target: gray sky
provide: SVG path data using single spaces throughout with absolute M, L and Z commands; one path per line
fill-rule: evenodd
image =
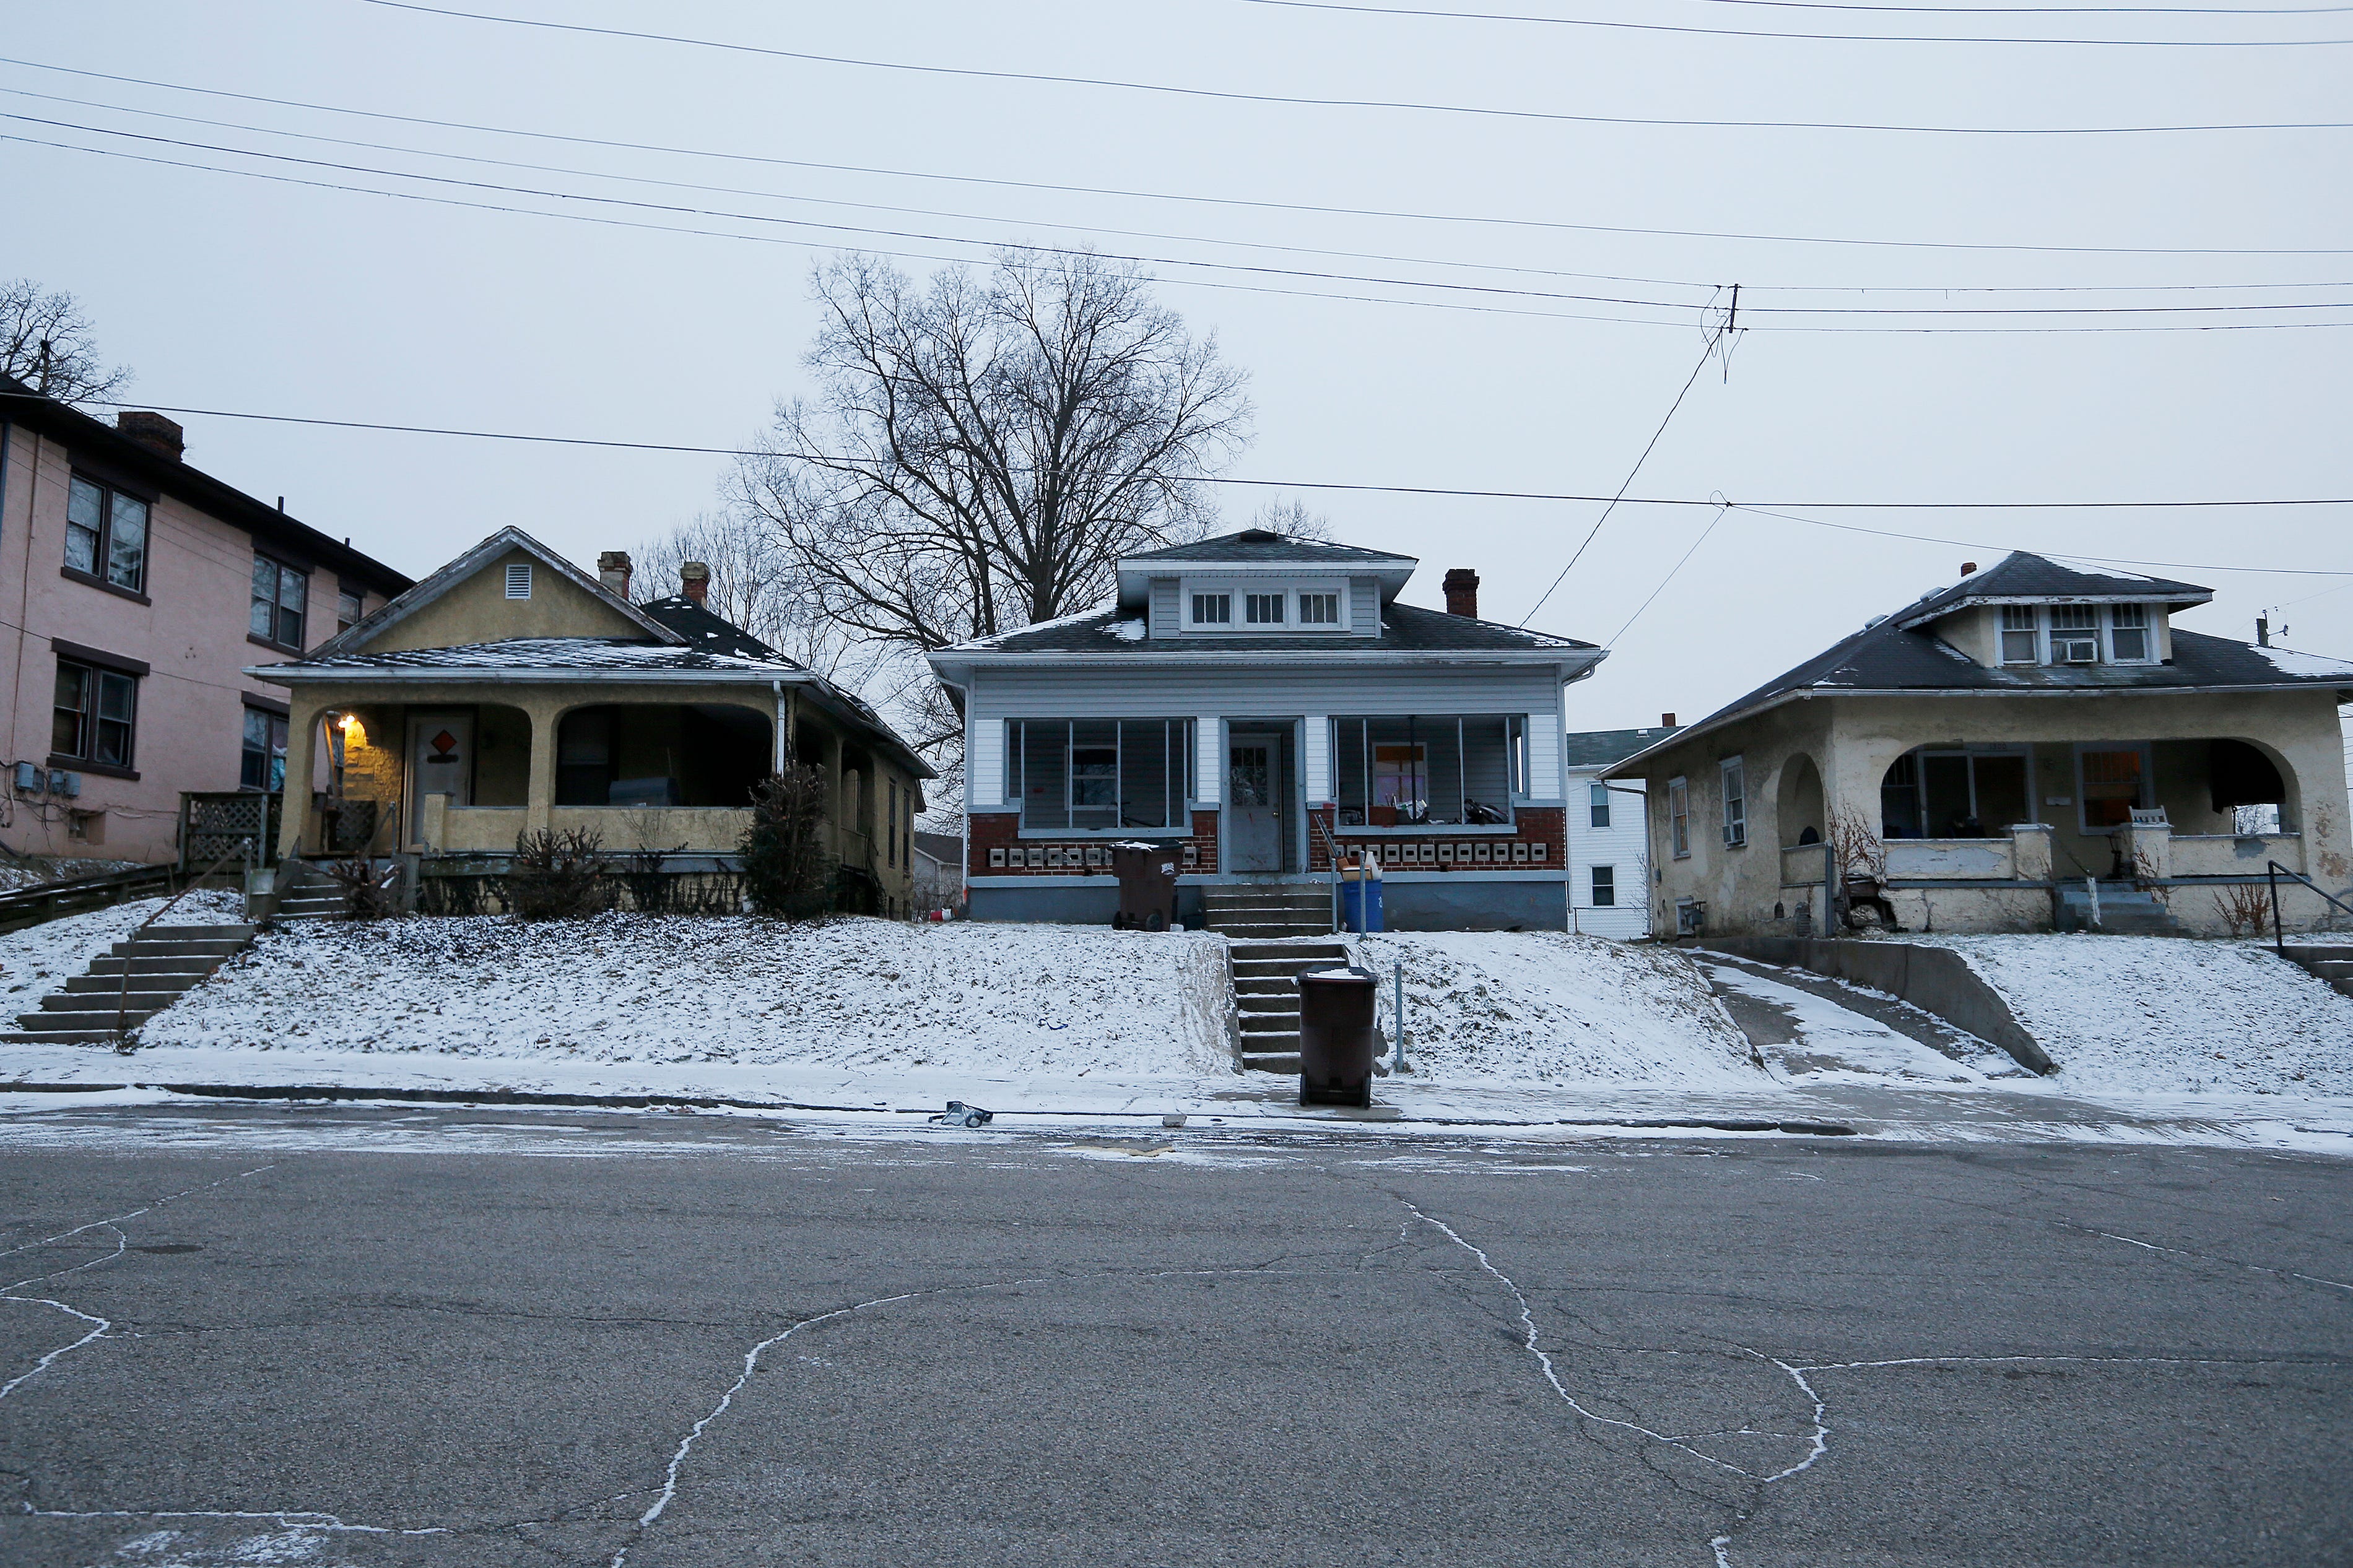
M 1162 258 L 1678 303 L 1674 310 L 1160 267 L 1164 298 L 1252 374 L 1258 433 L 1239 476 L 1586 494 L 1614 492 L 1700 356 L 1705 286 L 1740 283 L 1745 336 L 1694 384 L 1633 493 L 1774 502 L 2353 496 L 2345 426 L 2353 330 L 1942 333 L 1791 329 L 2353 321 L 2353 310 L 2002 317 L 1777 316 L 1788 306 L 1960 309 L 2353 301 L 2353 130 L 2058 137 L 1598 125 L 1378 109 L 1284 105 L 885 71 L 457 19 L 343 0 L 202 5 L 86 0 L 16 13 L 4 51 L 15 60 L 353 110 L 815 163 L 1251 201 L 1637 227 L 2012 246 L 2344 250 L 2346 255 L 2087 255 L 1657 237 L 1066 194 L 644 153 L 358 118 L 0 64 L 5 113 L 417 174 L 989 241 L 1073 244 Z M 714 233 L 660 232 L 353 194 L 6 142 L 0 270 L 75 291 L 154 404 L 711 446 L 743 445 L 803 379 L 811 260 L 836 246 L 970 257 L 970 247 L 572 203 L 568 211 Z M 659 30 L 812 53 L 1231 89 L 1635 117 L 2070 126 L 2348 120 L 2353 48 L 2145 48 L 1750 39 L 1358 14 L 1246 4 L 786 6 L 480 0 L 483 12 Z M 1694 718 L 1930 585 L 2010 546 L 2169 563 L 2219 593 L 2187 626 L 2237 637 L 2276 605 L 2295 647 L 2353 657 L 2353 579 L 2206 571 L 2211 564 L 2353 570 L 2353 509 L 2104 512 L 1819 512 L 1832 521 L 1969 542 L 1887 540 L 1732 511 L 1622 638 L 1616 633 L 1710 522 L 1710 510 L 1622 506 L 1533 624 L 1616 648 L 1571 700 L 1572 723 L 1597 728 Z M 190 460 L 417 575 L 501 525 L 518 524 L 585 562 L 711 507 L 724 460 L 188 418 Z M 1594 524 L 1596 504 L 1296 492 L 1347 541 L 1420 556 L 1412 599 L 1436 604 L 1443 568 L 1476 567 L 1490 618 L 1518 620 Z M 1712 27 L 2231 39 L 2353 37 L 2353 16 L 1892 16 L 1694 0 L 1523 0 L 1530 13 Z M 565 202 L 242 157 L 13 121 L 0 132 L 307 179 L 551 211 Z M 386 152 L 125 113 L 130 108 L 419 150 Z M 555 165 L 597 177 L 461 163 L 419 152 Z M 2009 295 L 1961 291 L 2033 285 L 2151 291 Z M 759 192 L 725 195 L 614 181 L 623 174 Z M 2260 283 L 2324 287 L 2194 292 L 2155 286 Z M 1268 495 L 1228 491 L 1235 526 Z

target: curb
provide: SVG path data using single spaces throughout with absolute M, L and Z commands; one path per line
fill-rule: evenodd
M 829 1112 L 867 1116 L 932 1116 L 930 1109 L 836 1105 L 775 1100 L 640 1094 L 601 1095 L 506 1089 L 445 1089 L 338 1086 L 261 1086 L 227 1084 L 0 1082 L 0 1093 L 97 1093 L 142 1088 L 205 1099 L 280 1102 L 306 1101 L 505 1105 L 643 1110 L 661 1108 Z M 1560 1118 L 1546 1121 L 1401 1117 L 1373 1121 L 1357 1119 L 1316 1122 L 1314 1126 L 1420 1126 L 1518 1129 L 1588 1126 L 1663 1131 L 1703 1131 L 1832 1137 L 1856 1136 L 1855 1128 L 1839 1123 L 1764 1120 Z M 1119 1112 L 1045 1110 L 1002 1112 L 1004 1116 L 1117 1120 Z M 1258 1124 L 1268 1131 L 1293 1130 L 1235 1118 L 1220 1131 L 1238 1131 Z

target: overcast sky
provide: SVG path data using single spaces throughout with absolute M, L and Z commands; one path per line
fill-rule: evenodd
M 383 171 L 974 240 L 1073 244 L 1158 258 L 1163 298 L 1251 374 L 1258 437 L 1234 472 L 1253 479 L 1588 494 L 1615 492 L 1701 357 L 1710 287 L 1743 284 L 1735 352 L 1700 374 L 1632 493 L 1771 503 L 2353 497 L 2346 424 L 2353 331 L 2112 329 L 2353 321 L 2353 310 L 2149 310 L 2353 300 L 2353 130 L 2012 136 L 1588 124 L 1527 117 L 1289 104 L 886 70 L 462 19 L 349 0 L 192 5 L 86 0 L 14 12 L 0 74 L 7 114 L 360 167 L 358 173 L 10 121 L 0 131 L 114 155 L 0 141 L 0 270 L 77 293 L 146 402 L 228 410 L 719 447 L 744 445 L 803 380 L 811 262 L 838 247 L 969 258 L 974 247 L 434 184 Z M 1303 97 L 1638 118 L 2068 128 L 2350 120 L 2348 47 L 2180 48 L 1766 39 L 1253 5 L 778 5 L 479 0 L 480 10 L 869 59 Z M 1624 505 L 1532 623 L 1614 648 L 1569 703 L 1578 728 L 1693 719 L 2003 547 L 2137 559 L 2218 590 L 2186 625 L 2241 637 L 2274 605 L 2295 647 L 2353 657 L 2353 578 L 2230 572 L 2217 566 L 2353 570 L 2353 508 L 2154 511 L 1812 511 L 1814 518 L 1962 542 L 1883 538 L 1732 510 L 1622 636 L 1715 510 Z M 710 507 L 726 460 L 187 417 L 190 461 L 416 575 L 510 523 L 587 563 Z M 1410 600 L 1435 605 L 1444 568 L 1478 569 L 1486 616 L 1518 621 L 1594 526 L 1597 504 L 1295 491 L 1347 541 L 1420 557 Z M 1706 0 L 1514 0 L 1529 14 L 1716 28 L 2201 39 L 2353 38 L 2353 16 L 1902 16 Z M 136 162 L 126 154 L 628 223 L 495 212 Z M 1537 224 L 2067 249 L 1936 248 L 1612 234 Z M 743 156 L 684 156 L 364 118 L 347 110 Z M 1777 313 L 1799 307 L 2110 311 L 1993 316 Z M 1524 221 L 1504 224 L 1314 214 L 1243 202 Z M 1206 202 L 1024 190 L 976 179 L 1113 188 Z M 1180 260 L 1349 275 L 1345 280 L 1187 268 Z M 1227 516 L 1238 527 L 1271 492 L 1232 490 Z M 2085 247 L 2319 254 L 2090 255 Z

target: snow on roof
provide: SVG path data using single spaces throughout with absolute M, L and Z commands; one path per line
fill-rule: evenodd
M 2353 661 L 2274 647 L 2252 646 L 2249 651 L 2285 674 L 2301 678 L 2330 679 L 2334 678 L 2353 679 Z
M 955 646 L 963 648 L 984 648 L 1000 646 L 1010 638 L 1057 628 L 1075 626 L 1113 611 L 1116 607 L 1113 603 L 1104 602 L 1075 613 L 1046 620 L 1034 622 L 985 637 L 966 641 Z
M 335 655 L 270 667 L 274 671 L 469 670 L 575 669 L 594 671 L 798 673 L 802 667 L 782 658 L 763 659 L 705 651 L 691 647 L 620 638 L 543 637 L 509 639 L 481 644 Z

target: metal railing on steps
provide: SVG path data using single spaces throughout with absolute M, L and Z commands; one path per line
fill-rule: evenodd
M 2281 957 L 2286 956 L 2282 913 L 2279 894 L 2279 879 L 2284 876 L 2311 890 L 2337 910 L 2353 917 L 2353 907 L 2326 891 L 2306 876 L 2280 865 L 2275 861 L 2267 861 L 2267 883 L 2274 919 L 2275 948 Z

